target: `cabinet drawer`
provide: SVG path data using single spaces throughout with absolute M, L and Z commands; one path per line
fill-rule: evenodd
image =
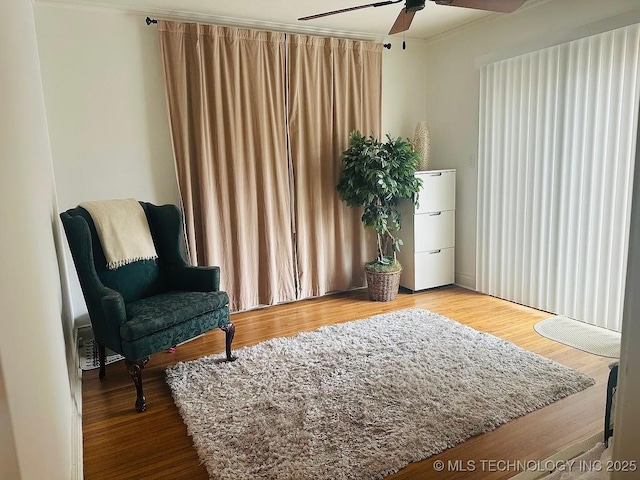
M 455 212 L 451 210 L 449 211 L 433 212 L 416 215 L 414 217 L 414 253 L 445 248 L 450 248 L 455 246 Z
M 451 210 L 455 210 L 455 183 L 456 171 L 443 171 L 441 172 L 427 172 L 416 174 L 416 177 L 422 179 L 423 185 L 418 195 L 419 206 L 415 211 L 416 214 L 421 213 Z
M 454 248 L 448 248 L 425 252 L 415 253 L 415 290 L 421 290 L 454 283 Z

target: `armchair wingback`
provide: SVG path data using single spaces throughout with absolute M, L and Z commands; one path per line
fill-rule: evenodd
M 138 261 L 110 270 L 92 218 L 88 211 L 80 207 L 68 210 L 60 215 L 67 237 L 100 354 L 100 379 L 105 377 L 105 346 L 124 356 L 126 365 L 137 389 L 136 410 L 140 412 L 147 408 L 142 388 L 141 372 L 150 355 L 178 344 L 215 328 L 221 328 L 226 334 L 226 359 L 232 362 L 231 346 L 235 329 L 229 318 L 227 293 L 219 290 L 220 267 L 193 267 L 187 261 L 182 214 L 175 205 L 156 206 L 150 203 L 140 202 L 145 213 L 158 258 L 154 260 Z

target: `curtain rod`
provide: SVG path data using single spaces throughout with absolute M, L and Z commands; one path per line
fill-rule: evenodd
M 158 20 L 157 19 L 153 19 L 148 16 L 147 16 L 145 20 L 145 21 L 148 26 L 152 24 L 157 24 L 158 22 Z M 387 49 L 391 49 L 391 43 L 385 43 L 387 44 L 383 44 L 383 47 Z

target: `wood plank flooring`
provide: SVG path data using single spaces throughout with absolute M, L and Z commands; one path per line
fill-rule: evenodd
M 350 321 L 389 311 L 413 307 L 425 308 L 510 341 L 522 347 L 579 370 L 595 378 L 597 385 L 513 421 L 491 432 L 474 437 L 460 445 L 423 461 L 411 464 L 388 479 L 510 479 L 519 469 L 497 461 L 542 460 L 573 443 L 602 431 L 608 366 L 612 360 L 585 353 L 540 337 L 533 329 L 534 324 L 549 314 L 456 287 L 446 287 L 417 294 L 401 293 L 394 302 L 370 302 L 364 290 L 344 293 L 232 315 L 232 321 L 237 327 L 234 348 L 252 345 L 273 337 L 288 336 L 325 325 Z M 97 370 L 83 372 L 83 408 L 84 475 L 86 479 L 208 479 L 206 468 L 201 465 L 164 379 L 164 369 L 174 363 L 224 351 L 224 333 L 216 330 L 178 348 L 174 354 L 164 352 L 154 355 L 142 374 L 148 410 L 139 415 L 134 411 L 135 389 L 121 361 L 107 366 L 107 378 L 99 382 Z M 433 465 L 436 460 L 451 462 L 462 460 L 458 467 L 436 472 Z

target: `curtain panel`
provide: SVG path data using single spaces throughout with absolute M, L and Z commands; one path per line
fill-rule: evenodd
M 335 192 L 341 166 L 339 159 L 347 145 L 349 132 L 356 129 L 379 138 L 381 129 L 382 45 L 357 41 L 300 35 L 287 35 L 287 43 L 289 135 L 293 174 L 294 217 L 296 236 L 296 249 L 300 291 L 299 298 L 318 296 L 330 292 L 364 286 L 363 264 L 372 257 L 373 243 L 362 227 L 360 210 L 347 207 Z
M 231 310 L 240 310 L 263 304 L 272 304 L 296 300 L 296 287 L 286 145 L 285 104 L 284 34 L 206 25 L 159 21 L 158 28 L 165 75 L 169 114 L 178 182 L 184 208 L 191 260 L 195 264 L 221 266 L 221 287 L 229 293 Z
M 481 72 L 477 260 L 477 288 L 481 292 L 618 331 L 621 327 L 625 280 L 638 105 L 640 42 L 640 25 L 634 25 L 485 66 Z
M 159 21 L 158 28 L 165 75 L 169 115 L 178 181 L 184 208 L 191 260 L 196 265 L 219 265 L 222 270 L 221 287 L 229 293 L 231 309 L 235 311 L 310 297 L 363 285 L 362 265 L 368 254 L 359 212 L 342 205 L 335 189 L 340 167 L 340 153 L 346 148 L 349 130 L 357 129 L 380 136 L 382 45 L 359 42 L 206 25 Z

